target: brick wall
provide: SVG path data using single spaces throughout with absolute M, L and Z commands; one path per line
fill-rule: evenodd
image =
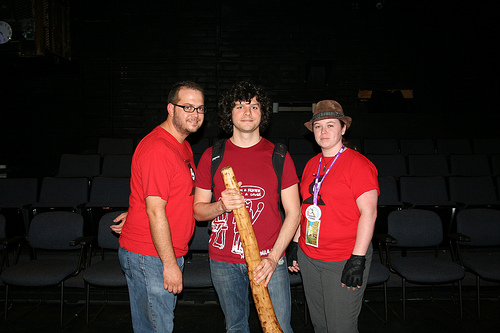
M 354 119 L 350 134 L 353 138 L 376 137 L 431 137 L 494 136 L 493 114 L 488 112 L 493 104 L 494 80 L 489 67 L 494 62 L 488 44 L 481 42 L 492 37 L 493 12 L 485 7 L 453 7 L 433 2 L 379 1 L 385 5 L 378 11 L 376 1 L 332 2 L 328 6 L 278 1 L 228 2 L 224 1 L 84 1 L 72 1 L 72 61 L 68 62 L 52 57 L 42 59 L 12 58 L 1 68 L 5 78 L 12 84 L 6 89 L 8 96 L 1 101 L 3 142 L 8 142 L 0 157 L 21 173 L 34 168 L 28 166 L 43 157 L 45 162 L 36 166 L 39 174 L 54 172 L 59 153 L 96 150 L 98 137 L 131 137 L 138 140 L 166 118 L 166 97 L 169 87 L 178 80 L 189 79 L 200 83 L 206 88 L 206 105 L 214 111 L 207 115 L 204 127 L 197 136 L 221 136 L 217 126 L 216 105 L 219 95 L 238 80 L 249 80 L 265 86 L 275 102 L 316 102 L 322 99 L 337 99 Z M 359 90 L 413 89 L 415 96 L 403 109 L 372 113 L 369 102 L 358 101 L 357 94 Z M 310 115 L 303 112 L 275 114 L 267 136 L 302 136 L 307 133 L 302 124 Z

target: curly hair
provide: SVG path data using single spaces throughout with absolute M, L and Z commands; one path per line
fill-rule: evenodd
M 261 104 L 261 121 L 259 125 L 260 133 L 264 132 L 267 128 L 271 120 L 272 110 L 272 103 L 266 92 L 259 86 L 248 82 L 242 81 L 232 86 L 227 92 L 223 94 L 218 104 L 219 110 L 218 114 L 220 118 L 219 124 L 222 130 L 229 134 L 233 133 L 232 110 L 237 102 L 250 102 L 252 98 L 256 97 L 257 101 Z

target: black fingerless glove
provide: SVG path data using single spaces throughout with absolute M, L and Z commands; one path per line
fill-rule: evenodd
M 287 264 L 288 266 L 292 266 L 293 265 L 293 261 L 298 261 L 297 256 L 298 246 L 298 242 L 296 242 L 292 241 L 289 245 L 287 252 Z
M 349 287 L 355 287 L 362 286 L 363 278 L 363 273 L 365 266 L 365 260 L 366 262 L 365 256 L 352 255 L 347 261 L 344 267 L 341 278 L 342 283 Z

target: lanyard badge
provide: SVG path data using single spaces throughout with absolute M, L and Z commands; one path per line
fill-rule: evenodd
M 307 207 L 305 212 L 305 216 L 307 220 L 306 232 L 305 241 L 306 245 L 318 247 L 318 243 L 321 221 L 320 219 L 322 214 L 321 209 L 317 204 L 320 189 L 325 178 L 337 160 L 341 153 L 345 150 L 345 146 L 343 145 L 328 168 L 323 177 L 319 181 L 319 177 L 323 156 L 323 154 L 320 158 L 315 180 L 313 188 L 313 204 Z

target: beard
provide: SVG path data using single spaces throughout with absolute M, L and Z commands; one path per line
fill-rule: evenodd
M 196 117 L 198 121 L 197 125 L 193 125 L 187 121 L 187 119 L 178 116 L 181 115 L 175 111 L 174 110 L 173 117 L 173 125 L 179 132 L 184 134 L 187 135 L 194 133 L 200 128 L 202 123 L 197 115 L 192 117 Z

